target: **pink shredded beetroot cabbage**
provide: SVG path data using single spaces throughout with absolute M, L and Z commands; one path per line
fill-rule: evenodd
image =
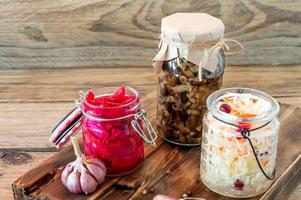
M 131 121 L 133 120 L 133 115 L 124 119 L 105 121 L 99 121 L 86 117 L 83 121 L 83 133 L 84 139 L 85 155 L 92 156 L 102 159 L 106 166 L 108 175 L 120 175 L 131 171 L 141 164 L 144 158 L 144 150 L 142 138 L 137 134 L 131 125 Z M 134 95 L 126 94 L 126 90 L 125 87 L 121 87 L 111 95 L 95 97 L 94 93 L 90 91 L 86 93 L 86 101 L 82 102 L 85 112 L 99 118 L 106 119 L 114 119 L 134 114 L 140 111 L 139 98 Z
M 126 91 L 125 87 L 121 87 L 121 88 L 111 95 L 95 97 L 94 93 L 92 91 L 88 91 L 86 95 L 86 100 L 83 104 L 85 111 L 96 116 L 103 118 L 110 118 L 108 119 L 124 117 L 125 116 L 136 113 L 140 108 L 138 108 L 137 104 L 139 103 L 139 98 L 134 95 L 130 94 L 126 94 Z

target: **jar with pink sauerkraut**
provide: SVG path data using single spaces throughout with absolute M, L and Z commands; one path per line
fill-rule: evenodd
M 143 138 L 149 143 L 155 145 L 155 135 L 146 135 L 143 131 L 143 122 L 152 129 L 150 124 L 145 115 L 145 113 L 141 108 L 139 96 L 137 91 L 129 87 L 122 87 L 120 88 L 106 88 L 91 90 L 82 96 L 81 107 L 83 114 L 82 129 L 84 142 L 84 152 L 86 156 L 91 156 L 96 157 L 102 160 L 106 166 L 108 176 L 119 176 L 131 173 L 141 165 L 144 159 L 144 151 Z
M 203 136 L 201 154 L 201 161 L 200 172 L 203 183 L 210 189 L 215 192 L 230 197 L 245 198 L 258 195 L 266 191 L 271 185 L 274 179 L 276 160 L 279 126 L 278 116 L 279 110 L 279 105 L 275 99 L 264 93 L 256 90 L 245 88 L 228 88 L 216 92 L 210 95 L 207 100 L 207 105 L 208 111 L 204 118 L 203 127 Z

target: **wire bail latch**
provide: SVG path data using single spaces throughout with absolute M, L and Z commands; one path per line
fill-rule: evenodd
M 141 110 L 141 111 L 135 114 L 134 115 L 134 120 L 131 121 L 131 124 L 134 129 L 143 139 L 145 141 L 149 144 L 153 146 L 156 146 L 156 144 L 155 140 L 157 139 L 157 135 L 156 132 L 150 122 L 147 118 L 146 115 L 146 111 L 142 109 Z M 145 125 L 147 130 L 147 133 L 143 132 L 143 126 L 142 128 L 139 122 L 139 120 L 143 120 L 141 121 L 144 122 Z

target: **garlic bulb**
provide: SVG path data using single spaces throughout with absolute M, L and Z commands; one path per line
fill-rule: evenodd
M 94 192 L 99 184 L 101 184 L 105 179 L 106 172 L 106 168 L 102 161 L 95 158 L 89 157 L 85 157 L 82 153 L 80 149 L 77 141 L 75 137 L 71 137 L 71 139 L 75 153 L 77 157 L 76 160 L 67 164 L 63 171 L 61 175 L 61 180 L 68 190 L 73 193 L 83 193 L 88 194 Z

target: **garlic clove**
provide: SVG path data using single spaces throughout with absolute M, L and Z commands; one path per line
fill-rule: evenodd
M 96 180 L 89 174 L 88 174 L 86 170 L 82 170 L 82 172 L 80 178 L 80 183 L 82 190 L 85 194 L 88 194 L 94 192 L 96 190 L 97 186 L 98 185 Z
M 69 191 L 73 193 L 82 193 L 82 192 L 86 194 L 94 192 L 99 184 L 103 182 L 105 178 L 106 172 L 106 168 L 102 161 L 92 157 L 87 157 L 83 155 L 81 151 L 78 143 L 75 137 L 71 137 L 71 139 L 74 149 L 76 156 L 76 160 L 68 164 L 63 171 L 61 175 L 61 179 L 62 183 L 66 186 Z
M 80 182 L 80 174 L 76 169 L 71 173 L 70 173 L 67 179 L 67 183 L 66 186 L 70 192 L 75 193 L 80 193 L 82 192 Z
M 106 170 L 105 168 L 100 167 L 100 166 L 93 163 L 86 162 L 86 167 L 93 177 L 97 180 L 98 184 L 100 184 L 105 180 Z
M 73 164 L 73 162 L 72 162 L 68 164 L 64 169 L 61 175 L 61 180 L 62 182 L 66 187 L 67 183 L 67 179 L 70 174 L 73 170 L 74 169 Z
M 101 168 L 104 172 L 106 175 L 106 168 L 103 162 L 99 159 L 98 159 L 91 157 L 86 157 L 85 162 L 90 164 L 94 164 L 100 167 L 101 167 Z

